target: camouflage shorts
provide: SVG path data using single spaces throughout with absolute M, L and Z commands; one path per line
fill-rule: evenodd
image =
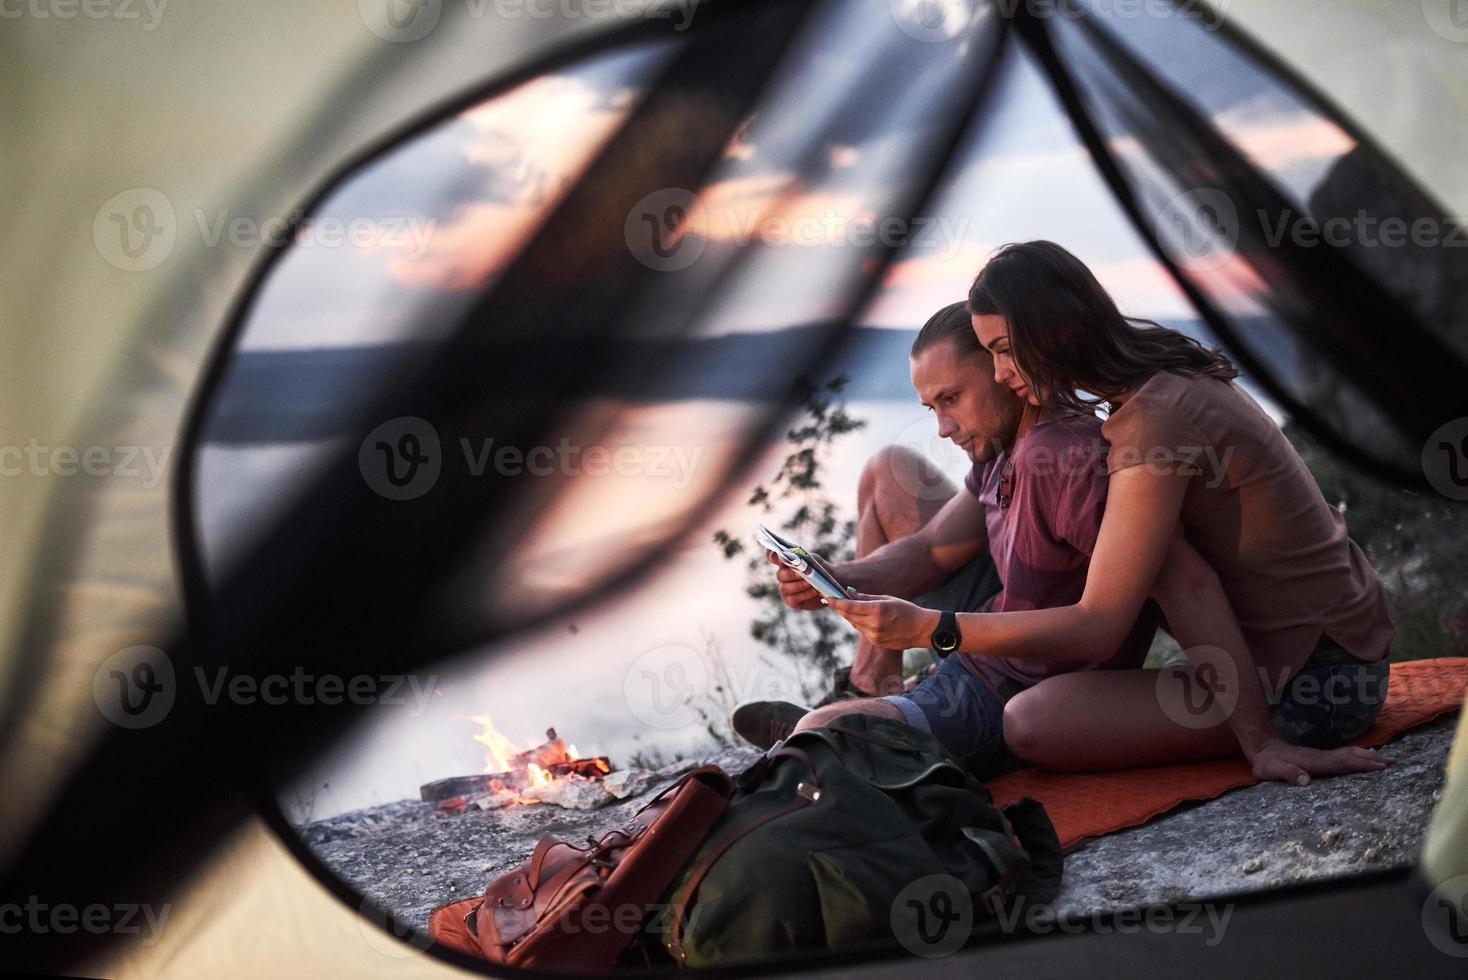
M 1331 748 L 1351 742 L 1369 729 L 1375 720 L 1385 699 L 1389 683 L 1388 657 L 1374 662 L 1360 660 L 1327 638 L 1323 638 L 1306 662 L 1280 695 L 1273 699 L 1273 724 L 1280 737 L 1292 743 L 1315 748 Z

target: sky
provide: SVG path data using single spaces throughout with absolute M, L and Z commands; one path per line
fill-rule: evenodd
M 247 350 L 346 346 L 425 337 L 442 328 L 420 317 L 425 300 L 468 294 L 488 283 L 632 107 L 669 48 L 657 45 L 602 58 L 588 66 L 534 80 L 455 117 L 371 165 L 333 195 L 316 220 L 369 221 L 363 240 L 334 248 L 309 242 L 296 249 L 265 289 L 244 341 Z M 803 98 L 759 112 L 729 145 L 720 171 L 696 195 L 701 209 L 670 235 L 670 242 L 692 241 L 702 254 L 688 275 L 717 268 L 743 242 L 763 243 L 742 284 L 719 306 L 701 334 L 775 329 L 828 316 L 833 308 L 820 286 L 838 283 L 864 228 L 871 235 L 902 178 L 943 74 L 974 53 L 925 44 L 951 63 L 895 58 L 892 38 L 872 30 L 840 56 L 819 48 L 801 62 L 804 76 L 786 80 Z M 969 135 L 936 200 L 905 230 L 911 240 L 884 276 L 878 293 L 858 322 L 912 330 L 937 308 L 959 298 L 994 247 L 1009 241 L 1046 238 L 1061 242 L 1088 263 L 1129 314 L 1161 319 L 1190 318 L 1191 308 L 1127 223 L 1032 62 L 1021 55 L 1007 72 L 990 118 Z M 1345 135 L 1241 71 L 1195 92 L 1218 125 L 1300 197 L 1350 143 Z M 1137 147 L 1123 138 L 1112 144 L 1121 155 L 1137 155 Z M 800 158 L 814 140 L 818 159 Z M 804 159 L 804 177 L 790 164 Z

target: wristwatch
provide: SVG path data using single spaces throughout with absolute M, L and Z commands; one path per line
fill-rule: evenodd
M 946 611 L 941 613 L 939 621 L 932 633 L 930 639 L 932 648 L 942 657 L 954 651 L 960 646 L 961 636 L 955 613 L 951 611 Z

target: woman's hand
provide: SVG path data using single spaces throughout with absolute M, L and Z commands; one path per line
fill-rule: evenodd
M 830 599 L 828 604 L 870 642 L 880 649 L 897 650 L 926 647 L 940 617 L 939 611 L 926 609 L 901 598 L 854 593 L 851 599 Z
M 1381 770 L 1393 764 L 1393 760 L 1373 750 L 1354 746 L 1348 746 L 1327 750 L 1315 749 L 1292 744 L 1281 739 L 1272 739 L 1256 750 L 1250 760 L 1254 775 L 1261 780 L 1277 780 L 1303 786 L 1309 784 L 1311 775 L 1326 775 L 1355 772 L 1372 772 Z

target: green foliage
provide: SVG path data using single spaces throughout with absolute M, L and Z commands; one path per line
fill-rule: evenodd
M 1287 424 L 1283 430 L 1311 470 L 1327 500 L 1344 514 L 1351 538 L 1360 546 L 1381 579 L 1397 623 L 1397 638 L 1393 645 L 1393 659 L 1402 660 L 1468 655 L 1468 601 L 1464 597 L 1464 584 L 1468 579 L 1468 508 L 1437 496 L 1386 486 L 1345 466 L 1308 439 L 1297 427 Z
M 842 393 L 848 379 L 842 374 L 818 386 L 802 380 L 798 391 L 804 411 L 802 422 L 786 432 L 791 451 L 772 480 L 755 486 L 747 502 L 767 516 L 765 522 L 829 561 L 842 561 L 854 558 L 856 521 L 844 518 L 821 481 L 822 471 L 834 440 L 867 424 L 847 414 Z M 835 668 L 850 661 L 857 637 L 835 613 L 828 610 L 796 613 L 785 606 L 778 592 L 773 569 L 762 551 L 745 545 L 748 531 L 735 535 L 721 528 L 712 535 L 726 560 L 745 555 L 748 571 L 746 592 L 761 605 L 750 627 L 752 637 L 770 649 L 776 659 L 795 668 L 803 693 L 809 698 L 824 692 Z

